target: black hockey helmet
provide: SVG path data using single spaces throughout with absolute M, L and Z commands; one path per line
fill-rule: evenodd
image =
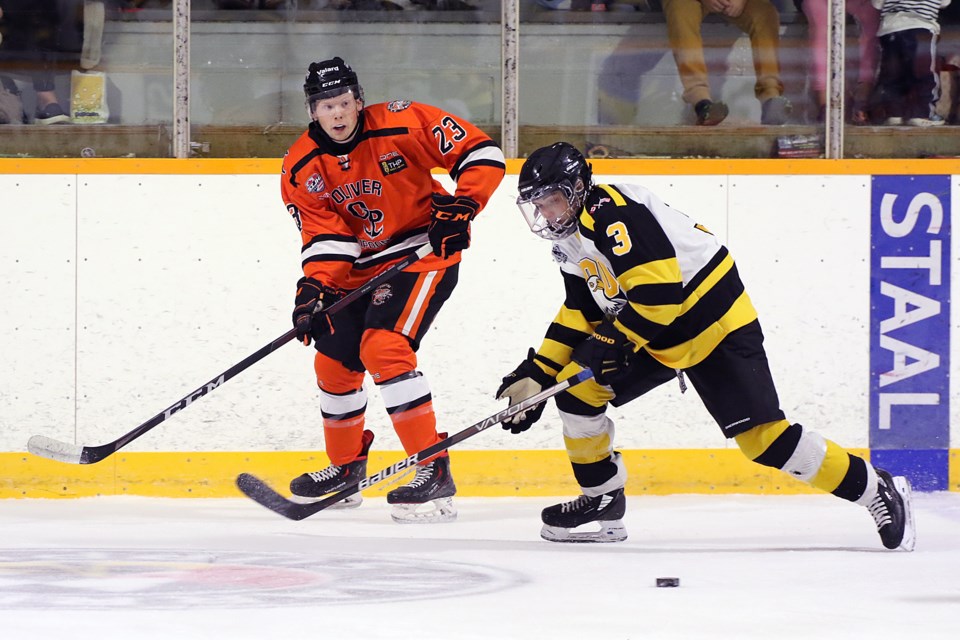
M 552 145 L 538 149 L 531 154 L 522 166 L 518 179 L 519 195 L 517 203 L 525 219 L 533 232 L 542 237 L 555 240 L 567 237 L 575 231 L 580 212 L 592 186 L 592 170 L 580 152 L 568 142 L 558 142 Z
M 303 87 L 308 110 L 312 114 L 314 101 L 337 96 L 350 92 L 359 100 L 363 101 L 363 91 L 355 71 L 339 56 L 332 59 L 310 63 Z

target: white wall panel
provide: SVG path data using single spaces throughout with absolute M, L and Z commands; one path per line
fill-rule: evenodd
M 91 445 L 115 439 L 289 329 L 294 286 L 299 274 L 299 235 L 280 202 L 277 175 L 88 175 L 80 176 L 0 176 L 5 198 L 0 270 L 2 348 L 0 450 L 21 451 L 31 433 L 74 439 L 74 338 L 77 334 L 77 440 Z M 862 176 L 598 176 L 602 180 L 642 183 L 718 235 L 731 249 L 763 323 L 772 367 L 787 417 L 814 428 L 846 446 L 867 446 L 869 277 L 869 180 Z M 457 291 L 438 317 L 419 354 L 420 366 L 431 382 L 441 430 L 456 431 L 503 407 L 492 397 L 499 383 L 540 340 L 563 298 L 562 284 L 547 241 L 532 236 L 515 208 L 516 176 L 509 175 L 473 228 L 473 246 L 465 253 Z M 319 448 L 322 438 L 311 351 L 293 342 L 131 444 L 130 451 L 305 450 Z M 634 403 L 611 411 L 618 428 L 616 446 L 624 448 L 705 448 L 729 446 L 693 391 L 682 396 L 670 382 Z M 464 448 L 561 448 L 560 425 L 552 405 L 539 426 L 518 437 L 494 428 L 463 444 Z M 368 425 L 377 432 L 377 448 L 400 449 L 375 388 L 369 381 Z M 953 381 L 953 441 L 960 437 L 956 385 Z M 954 232 L 953 265 L 960 256 Z
M 867 446 L 869 337 L 870 177 L 858 176 L 732 176 L 730 191 L 730 246 L 750 296 L 758 310 L 768 355 L 783 407 L 789 419 L 812 428 L 846 446 Z
M 54 437 L 72 439 L 74 435 L 74 380 L 76 237 L 75 177 L 53 175 L 2 176 L 2 203 L 0 217 L 0 451 L 25 451 L 27 438 L 40 430 Z

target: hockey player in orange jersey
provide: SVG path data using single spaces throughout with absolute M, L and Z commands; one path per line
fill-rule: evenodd
M 466 120 L 431 106 L 402 100 L 366 106 L 357 75 L 342 58 L 311 63 L 303 86 L 311 124 L 285 154 L 281 179 L 282 198 L 301 233 L 303 278 L 298 282 L 293 320 L 300 341 L 316 346 L 315 366 L 329 467 L 297 477 L 290 484 L 292 495 L 310 501 L 362 481 L 373 433 L 364 428 L 367 397 L 363 382 L 366 371 L 376 384 L 396 432 L 407 454 L 417 452 L 439 441 L 428 380 L 417 368 L 416 352 L 431 323 L 457 283 L 460 252 L 470 245 L 470 223 L 485 205 L 503 178 L 505 167 L 503 152 L 488 136 Z M 394 505 L 392 517 L 399 522 L 435 522 L 455 519 L 456 512 L 451 499 L 456 490 L 446 452 L 419 466 L 413 481 L 388 493 L 388 502 Z M 429 241 L 434 252 L 332 316 L 321 312 L 337 300 Z M 457 186 L 451 196 L 431 174 L 432 168 L 445 169 Z M 362 499 L 359 493 L 344 502 L 355 507 Z

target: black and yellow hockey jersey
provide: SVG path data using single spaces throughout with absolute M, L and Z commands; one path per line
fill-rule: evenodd
M 553 256 L 559 264 L 565 282 L 566 300 L 552 323 L 539 350 L 537 361 L 554 376 L 570 362 L 572 350 L 606 317 L 639 348 L 644 348 L 657 360 L 670 368 L 685 369 L 702 361 L 727 334 L 755 320 L 758 316 L 743 286 L 731 255 L 715 236 L 680 211 L 671 208 L 643 186 L 619 184 L 596 186 L 588 197 L 579 218 L 577 232 L 553 244 Z

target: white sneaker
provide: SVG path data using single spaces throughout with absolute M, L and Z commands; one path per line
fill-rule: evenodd
M 911 126 L 922 127 L 941 126 L 945 124 L 945 120 L 939 115 L 935 114 L 929 118 L 910 118 L 907 123 Z
M 903 117 L 888 117 L 884 122 L 885 125 L 892 126 L 899 126 L 903 125 Z

